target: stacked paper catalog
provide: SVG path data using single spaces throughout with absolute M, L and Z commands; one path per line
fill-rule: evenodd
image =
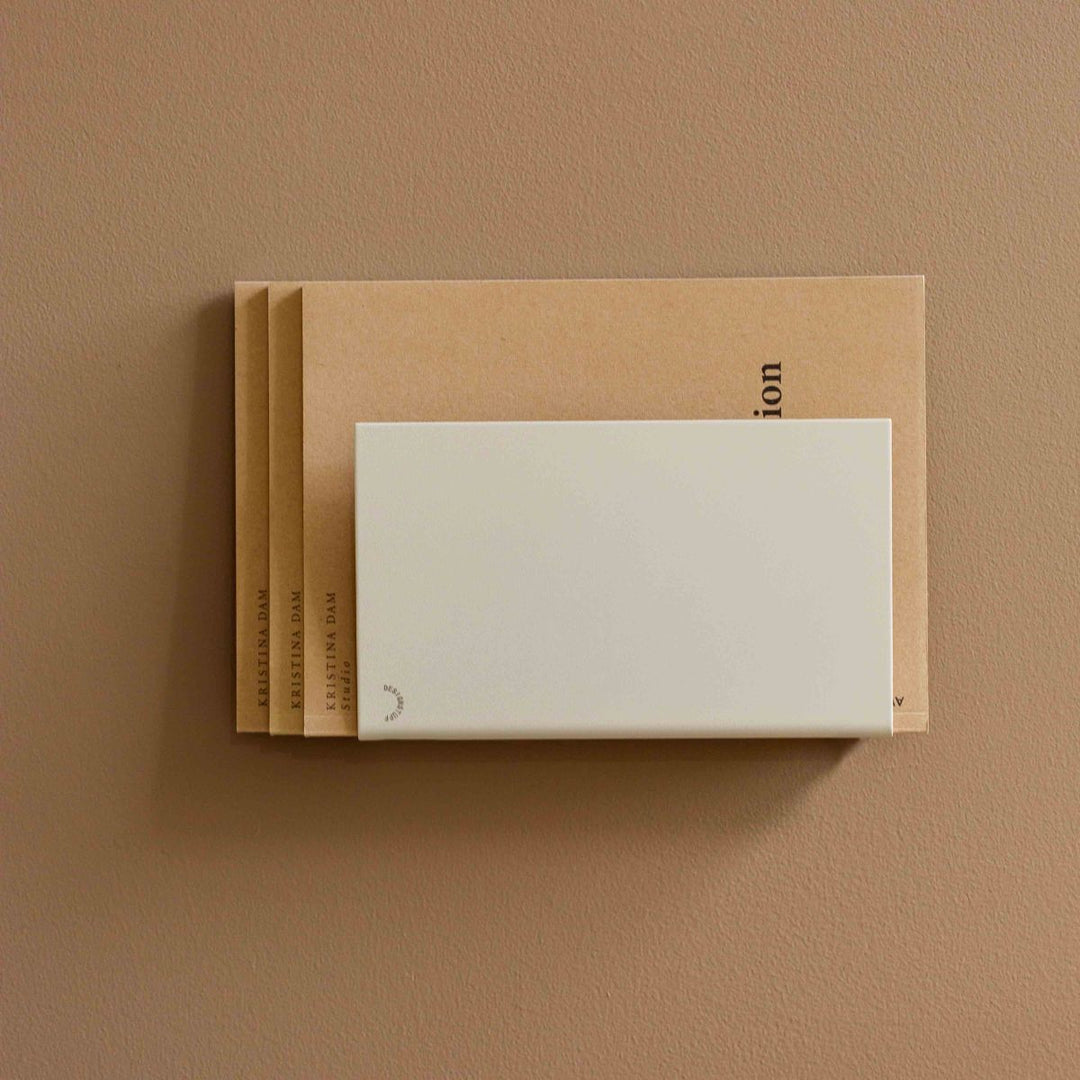
M 237 731 L 392 738 L 762 735 L 835 735 L 925 731 L 928 725 L 925 435 L 924 286 L 920 277 L 863 278 L 412 282 L 237 283 L 236 288 L 236 511 Z

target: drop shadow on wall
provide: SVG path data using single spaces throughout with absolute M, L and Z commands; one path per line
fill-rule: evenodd
M 361 744 L 354 740 L 237 735 L 233 729 L 234 576 L 233 311 L 231 295 L 208 303 L 198 314 L 184 524 L 155 795 L 156 825 L 168 842 L 214 848 L 286 836 L 327 840 L 381 833 L 383 842 L 405 841 L 419 830 L 433 835 L 470 829 L 488 836 L 499 827 L 558 837 L 567 830 L 708 830 L 718 839 L 745 840 L 797 811 L 812 786 L 827 776 L 859 743 L 845 740 L 619 741 L 408 743 Z

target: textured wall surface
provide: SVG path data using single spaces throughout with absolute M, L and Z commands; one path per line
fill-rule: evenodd
M 4 7 L 2 470 L 3 1012 L 0 1065 L 3 1077 L 1068 1077 L 1080 1042 L 1080 792 L 1077 495 L 1080 329 L 1080 8 L 1070 3 L 647 3 L 96 4 L 19 0 Z M 235 278 L 881 274 L 927 274 L 932 733 L 887 743 L 367 746 L 242 738 L 231 734 L 232 576 L 231 284 Z

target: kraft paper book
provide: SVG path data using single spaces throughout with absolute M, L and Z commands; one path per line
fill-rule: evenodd
M 296 283 L 271 283 L 268 294 L 269 422 L 269 480 L 270 696 L 269 730 L 273 734 L 304 734 L 303 658 L 302 387 L 302 312 L 300 286 Z
M 354 427 L 357 422 L 447 421 L 756 419 L 763 424 L 802 418 L 889 418 L 892 422 L 893 536 L 893 730 L 922 732 L 927 726 L 924 288 L 920 277 L 866 278 L 316 283 L 303 286 L 303 485 L 305 734 L 355 736 L 357 710 L 354 515 Z
M 265 283 L 236 283 L 234 297 L 235 399 L 236 634 L 236 729 L 241 732 L 268 732 L 270 694 L 268 520 L 269 479 L 268 472 L 268 291 Z
M 356 425 L 356 525 L 358 633 L 358 732 L 361 739 L 412 739 L 860 737 L 892 734 L 892 672 L 890 420 L 833 419 L 767 423 L 751 420 L 440 423 L 377 423 Z

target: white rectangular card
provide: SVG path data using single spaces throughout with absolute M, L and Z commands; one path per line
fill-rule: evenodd
M 848 420 L 426 423 L 372 423 L 356 425 L 356 506 L 359 738 L 859 737 L 892 733 L 891 509 L 890 421 Z

